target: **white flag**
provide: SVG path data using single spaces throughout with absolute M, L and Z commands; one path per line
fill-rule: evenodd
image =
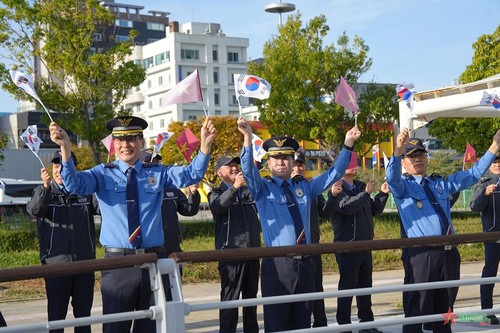
M 31 76 L 20 71 L 11 70 L 10 72 L 13 82 L 21 89 L 38 101 L 42 106 L 46 112 L 51 122 L 54 122 L 50 114 L 45 106 L 39 97 L 36 91 L 35 92 L 33 81 Z
M 21 134 L 20 139 L 24 141 L 24 142 L 33 152 L 38 157 L 38 153 L 40 145 L 40 144 L 44 142 L 37 136 L 37 126 L 35 125 L 31 125 Z
M 269 98 L 271 89 L 271 85 L 265 80 L 257 76 L 252 75 L 238 74 L 234 74 L 234 77 L 236 96 L 239 100 L 239 96 L 243 96 L 248 97 L 260 99 L 265 99 Z
M 252 133 L 252 137 L 253 157 L 255 161 L 261 162 L 261 161 L 263 157 L 266 153 L 262 146 L 263 142 L 261 138 L 256 135 Z
M 384 166 L 384 168 L 387 168 L 388 163 L 389 165 L 389 160 L 385 153 L 386 152 L 383 152 Z
M 173 136 L 174 132 L 163 132 L 158 134 L 153 151 L 152 155 L 151 156 L 151 161 L 158 153 L 164 144 Z

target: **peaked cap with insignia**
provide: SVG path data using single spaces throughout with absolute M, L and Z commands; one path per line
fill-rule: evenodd
M 416 151 L 423 151 L 427 153 L 427 150 L 421 139 L 417 138 L 410 138 L 405 148 L 405 153 L 402 155 L 406 155 L 405 156 L 412 153 Z
M 288 137 L 280 136 L 282 137 L 273 137 L 264 141 L 262 148 L 267 152 L 270 157 L 282 155 L 294 155 L 299 148 L 299 144 L 295 139 Z
M 118 116 L 106 122 L 106 126 L 108 130 L 112 131 L 112 136 L 116 138 L 138 136 L 142 136 L 143 130 L 148 127 L 148 123 L 143 119 L 138 117 L 132 116 Z

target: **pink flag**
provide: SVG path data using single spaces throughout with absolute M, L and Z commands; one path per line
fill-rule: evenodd
M 177 146 L 178 146 L 182 154 L 188 162 L 191 162 L 191 156 L 192 154 L 196 149 L 199 143 L 198 139 L 192 132 L 189 128 L 185 128 L 183 132 L 179 135 L 176 141 Z
M 349 165 L 348 165 L 347 169 L 351 169 L 359 167 L 358 166 L 358 155 L 357 153 L 353 151 L 351 154 Z
M 194 102 L 203 101 L 203 99 L 198 69 L 197 69 L 192 73 L 170 90 L 165 93 L 162 99 L 162 107 L 173 104 L 177 104 Z
M 101 140 L 102 144 L 105 146 L 108 151 L 108 155 L 113 155 L 115 154 L 115 150 L 114 148 L 112 134 L 109 134 L 108 136 Z
M 356 95 L 354 91 L 348 84 L 342 76 L 335 96 L 335 102 L 340 105 L 350 110 L 354 113 L 358 113 L 358 107 L 356 99 Z

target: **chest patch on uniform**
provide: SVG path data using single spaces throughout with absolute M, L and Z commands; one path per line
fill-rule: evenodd
M 303 197 L 304 194 L 302 189 L 301 188 L 297 188 L 295 189 L 295 193 L 299 198 Z
M 440 186 L 439 187 L 438 185 L 437 190 L 441 195 L 443 192 L 443 188 Z
M 148 179 L 148 184 L 152 185 L 153 186 L 157 184 L 157 179 L 153 176 L 149 176 Z
M 174 193 L 172 192 L 165 192 L 165 195 L 170 198 L 173 197 L 174 197 Z

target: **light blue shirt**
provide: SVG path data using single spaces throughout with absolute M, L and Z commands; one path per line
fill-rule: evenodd
M 127 177 L 125 172 L 130 167 L 122 161 L 115 161 L 107 167 L 104 163 L 88 170 L 77 172 L 72 160 L 63 163 L 62 178 L 67 189 L 71 192 L 84 195 L 95 193 L 99 201 L 102 219 L 100 242 L 104 247 L 133 248 L 128 240 L 129 235 L 128 228 L 128 217 L 126 201 L 126 189 Z M 140 160 L 133 166 L 137 172 L 137 178 L 139 193 L 139 201 L 142 238 L 142 248 L 158 247 L 164 245 L 164 237 L 162 227 L 161 207 L 163 198 L 163 188 L 168 187 L 182 188 L 201 181 L 207 169 L 210 156 L 199 152 L 190 165 L 186 166 L 164 166 L 160 164 L 144 164 Z
M 402 156 L 398 157 L 392 156 L 386 169 L 386 179 L 399 211 L 399 213 L 406 235 L 411 238 L 415 237 L 438 236 L 442 235 L 441 227 L 438 215 L 426 195 L 421 183 L 422 177 L 401 174 L 401 164 Z M 450 195 L 461 191 L 470 187 L 475 184 L 488 169 L 495 158 L 495 155 L 488 151 L 483 157 L 468 170 L 464 171 L 460 171 L 443 178 L 442 176 L 432 177 L 426 176 L 425 178 L 429 180 L 429 185 L 437 200 L 446 214 L 450 222 L 451 232 L 454 235 L 453 225 L 451 220 Z
M 294 224 L 287 206 L 286 199 L 281 189 L 282 179 L 275 177 L 268 179 L 263 179 L 254 163 L 253 154 L 251 147 L 243 147 L 241 158 L 241 164 L 244 177 L 249 189 L 254 197 L 258 209 L 263 235 L 265 246 L 285 246 L 296 245 L 296 237 Z M 297 203 L 304 227 L 307 245 L 311 243 L 310 220 L 310 208 L 312 203 L 318 195 L 322 193 L 343 176 L 350 160 L 350 151 L 343 148 L 336 162 L 331 168 L 324 173 L 308 181 L 304 179 L 294 182 L 289 179 L 290 189 L 294 196 Z

